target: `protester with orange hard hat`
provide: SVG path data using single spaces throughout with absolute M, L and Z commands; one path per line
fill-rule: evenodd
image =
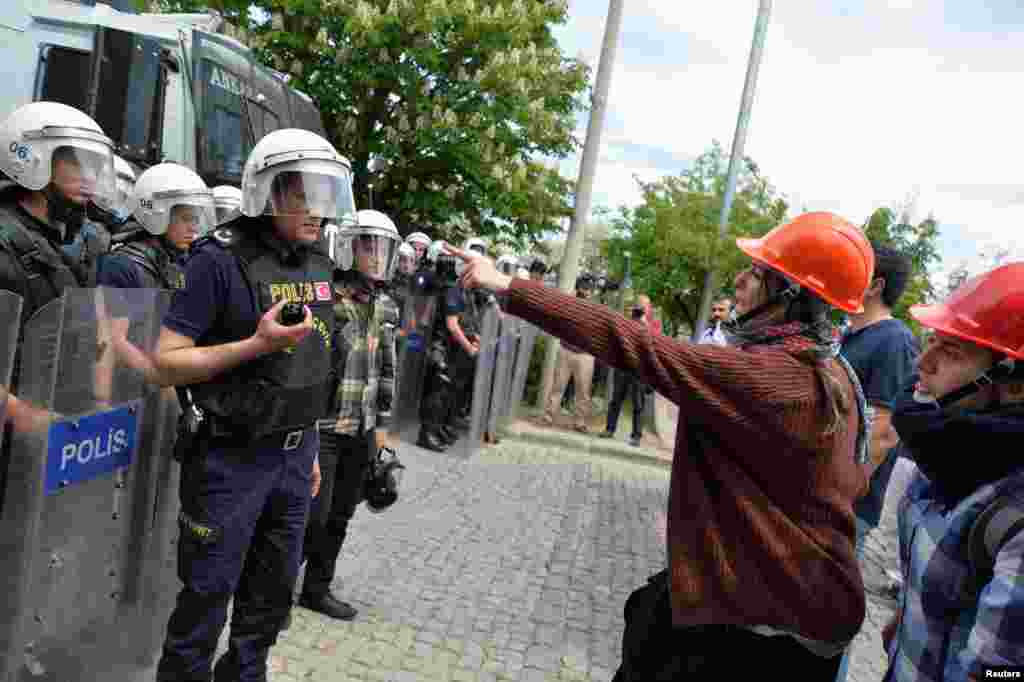
M 911 315 L 934 333 L 918 364 L 919 380 L 906 388 L 893 406 L 892 425 L 919 468 L 899 504 L 900 554 L 904 581 L 898 614 L 882 633 L 891 663 L 885 681 L 941 682 L 1010 677 L 1024 667 L 1024 503 L 1024 459 L 1020 456 L 1024 435 L 1024 261 L 997 268 L 964 283 L 943 304 L 911 307 Z
M 752 261 L 735 279 L 737 321 L 727 328 L 729 347 L 693 344 L 660 335 L 603 307 L 528 281 L 499 274 L 487 259 L 452 250 L 467 261 L 462 284 L 493 289 L 503 296 L 507 311 L 584 350 L 614 368 L 634 373 L 680 407 L 668 510 L 668 569 L 634 592 L 626 603 L 622 662 L 615 681 L 755 679 L 774 672 L 802 680 L 834 680 L 844 647 L 860 627 L 865 614 L 864 588 L 854 554 L 855 529 L 853 503 L 868 488 L 862 463 L 866 458 L 865 402 L 853 370 L 839 355 L 828 316 L 832 308 L 858 312 L 875 266 L 872 248 L 859 228 L 831 213 L 808 213 L 778 227 L 760 239 L 739 239 L 736 244 Z

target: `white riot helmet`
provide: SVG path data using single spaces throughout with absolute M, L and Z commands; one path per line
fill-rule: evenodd
M 148 233 L 155 236 L 165 235 L 170 224 L 177 222 L 187 222 L 193 225 L 197 236 L 211 229 L 215 221 L 213 193 L 196 173 L 187 167 L 173 163 L 161 163 L 146 170 L 139 176 L 135 184 L 131 204 L 132 214 Z
M 487 245 L 486 241 L 478 237 L 473 237 L 466 240 L 463 244 L 462 250 L 467 253 L 474 253 L 481 256 L 486 256 L 487 252 Z M 461 275 L 465 268 L 465 263 L 462 259 L 458 259 L 455 264 L 457 274 Z
M 516 258 L 509 255 L 503 255 L 498 258 L 496 262 L 496 267 L 502 274 L 509 275 L 514 275 L 518 266 Z
M 241 190 L 231 185 L 220 185 L 212 189 L 216 216 L 216 224 L 220 225 L 229 221 L 241 214 L 242 193 Z
M 120 215 L 130 213 L 131 207 L 131 201 L 136 180 L 136 175 L 131 165 L 124 158 L 114 155 L 115 179 L 115 193 L 111 204 L 108 209 Z
M 414 232 L 406 237 L 405 242 L 411 245 L 415 252 L 417 260 L 422 260 L 431 245 L 431 240 L 429 236 L 422 232 Z
M 253 148 L 244 167 L 242 182 L 242 214 L 254 218 L 265 214 L 281 216 L 309 215 L 336 223 L 343 228 L 356 222 L 356 211 L 352 191 L 351 165 L 327 140 L 312 132 L 299 129 L 280 129 L 267 134 Z
M 364 276 L 376 282 L 383 282 L 391 279 L 398 261 L 397 254 L 402 241 L 394 222 L 386 215 L 376 210 L 362 210 L 357 213 L 357 224 L 343 231 L 341 238 L 337 241 L 338 247 L 331 255 L 338 267 L 343 270 L 355 269 Z
M 77 166 L 81 173 L 83 193 L 86 199 L 104 207 L 111 206 L 115 195 L 115 178 L 113 144 L 93 119 L 77 109 L 55 102 L 35 102 L 21 107 L 10 114 L 0 125 L 0 170 L 20 186 L 33 191 L 43 190 L 52 182 L 54 161 L 65 161 L 72 167 Z M 64 199 L 76 203 L 73 196 Z
M 398 271 L 402 274 L 407 275 L 411 275 L 416 272 L 417 262 L 417 257 L 416 252 L 412 245 L 407 242 L 403 242 L 398 249 Z

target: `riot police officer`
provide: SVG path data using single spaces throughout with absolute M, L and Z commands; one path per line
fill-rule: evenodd
M 472 396 L 473 390 L 477 356 L 480 351 L 480 344 L 484 310 L 490 296 L 485 290 L 467 292 L 457 284 L 448 290 L 445 301 L 444 314 L 454 373 L 454 395 L 459 396 Z M 467 426 L 471 400 L 451 401 L 448 423 L 453 426 Z M 474 236 L 464 242 L 463 251 L 486 255 L 487 245 L 483 239 Z M 460 272 L 463 264 L 460 259 L 456 264 L 456 272 Z
M 417 264 L 423 263 L 428 250 L 432 244 L 430 237 L 422 232 L 414 232 L 406 237 L 405 242 L 414 248 Z
M 87 239 L 81 234 L 89 202 L 112 202 L 115 190 L 113 145 L 93 119 L 76 109 L 54 102 L 36 102 L 17 109 L 0 126 L 0 169 L 15 185 L 0 192 L 0 288 L 23 296 L 22 320 L 26 320 L 47 303 L 59 297 L 66 287 L 93 287 L 96 282 L 96 262 L 107 246 L 97 231 Z
M 114 235 L 123 231 L 129 220 L 131 212 L 130 203 L 136 178 L 135 170 L 126 160 L 115 154 L 114 159 L 115 177 L 115 191 L 109 199 L 93 199 L 88 202 L 86 213 L 89 222 L 97 224 L 104 228 L 107 233 Z
M 177 291 L 161 332 L 157 361 L 164 385 L 188 385 L 202 418 L 182 464 L 179 576 L 184 584 L 172 613 L 156 680 L 210 680 L 212 659 L 233 597 L 234 602 L 228 650 L 213 670 L 215 680 L 265 680 L 268 654 L 289 611 L 297 575 L 312 489 L 319 485 L 317 420 L 324 417 L 331 390 L 330 349 L 334 326 L 332 282 L 334 263 L 318 245 L 325 220 L 347 225 L 354 221 L 350 164 L 323 138 L 305 130 L 283 129 L 269 133 L 254 146 L 242 173 L 242 215 L 195 242 L 186 268 L 187 287 Z
M 201 178 L 189 168 L 173 163 L 162 163 L 148 169 L 140 175 L 134 187 L 130 205 L 137 227 L 115 237 L 115 249 L 102 259 L 98 284 L 124 288 L 180 289 L 185 285 L 184 262 L 190 246 L 199 235 L 209 230 L 214 220 L 214 196 Z
M 434 316 L 434 326 L 426 356 L 426 366 L 420 415 L 420 429 L 416 443 L 420 447 L 437 452 L 443 452 L 457 440 L 457 433 L 448 420 L 454 398 L 446 317 L 442 312 Z M 429 248 L 416 279 L 423 287 L 426 294 L 437 296 L 437 308 L 443 308 L 448 292 L 456 283 L 455 259 L 444 251 L 445 241 L 434 241 Z
M 399 321 L 398 309 L 385 291 L 395 269 L 401 237 L 391 219 L 379 211 L 363 210 L 358 212 L 358 223 L 344 233 L 333 259 L 338 267 L 334 287 L 335 340 L 332 355 L 336 387 L 328 416 L 320 421 L 321 460 L 326 477 L 333 475 L 331 500 L 322 494 L 314 504 L 314 510 L 306 529 L 304 551 L 306 567 L 299 605 L 336 619 L 352 620 L 358 611 L 350 604 L 339 599 L 330 591 L 338 558 L 347 533 L 347 527 L 362 497 L 363 487 L 373 457 L 387 444 L 394 400 L 396 360 L 395 335 Z
M 242 196 L 241 190 L 231 185 L 220 185 L 213 188 L 213 193 L 216 216 L 216 224 L 219 225 L 226 223 L 240 215 L 241 210 Z
M 391 297 L 400 311 L 404 310 L 404 306 L 417 269 L 417 258 L 415 250 L 408 242 L 404 242 L 399 245 L 397 254 L 398 262 L 397 267 L 392 279 L 390 290 Z

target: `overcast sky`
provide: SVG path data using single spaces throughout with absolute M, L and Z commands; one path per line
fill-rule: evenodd
M 832 210 L 860 224 L 875 207 L 891 205 L 913 191 L 919 192 L 918 219 L 933 211 L 942 228 L 941 249 L 946 270 L 995 242 L 1015 248 L 1015 257 L 1024 260 L 1024 185 L 1021 181 L 1024 139 L 1024 5 L 1020 0 L 834 0 L 776 0 L 770 22 L 746 151 L 790 201 L 793 209 Z M 595 188 L 594 205 L 634 204 L 640 199 L 632 175 L 648 180 L 680 172 L 715 139 L 731 145 L 758 3 L 754 0 L 683 2 L 676 0 L 627 0 Z M 596 70 L 609 0 L 570 0 L 570 23 L 556 34 L 567 54 L 583 56 Z M 575 177 L 578 159 L 562 163 L 563 173 Z M 579 139 L 585 136 L 586 116 L 580 118 Z

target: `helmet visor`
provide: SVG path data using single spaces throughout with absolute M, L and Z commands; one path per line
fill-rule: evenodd
M 351 236 L 351 246 L 353 257 L 354 268 L 370 279 L 379 280 L 389 280 L 392 276 L 397 263 L 398 248 L 401 242 L 397 235 L 381 230 L 356 230 Z
M 176 239 L 184 235 L 190 241 L 195 238 L 207 234 L 216 224 L 216 216 L 212 198 L 207 196 L 199 195 L 191 195 L 178 200 L 174 200 L 168 215 L 168 234 Z
M 263 213 L 278 216 L 312 216 L 334 222 L 342 226 L 356 224 L 356 212 L 351 185 L 351 175 L 347 168 L 331 162 L 316 160 L 299 160 L 275 167 L 258 176 L 254 182 L 253 192 L 256 203 L 264 206 Z
M 240 204 L 231 202 L 217 201 L 215 205 L 216 221 L 218 225 L 225 223 L 240 215 Z
M 113 156 L 109 148 L 102 144 L 77 140 L 72 143 L 59 146 L 54 150 L 52 158 L 52 181 L 71 201 L 80 204 L 90 201 L 108 210 L 114 207 L 117 195 Z

